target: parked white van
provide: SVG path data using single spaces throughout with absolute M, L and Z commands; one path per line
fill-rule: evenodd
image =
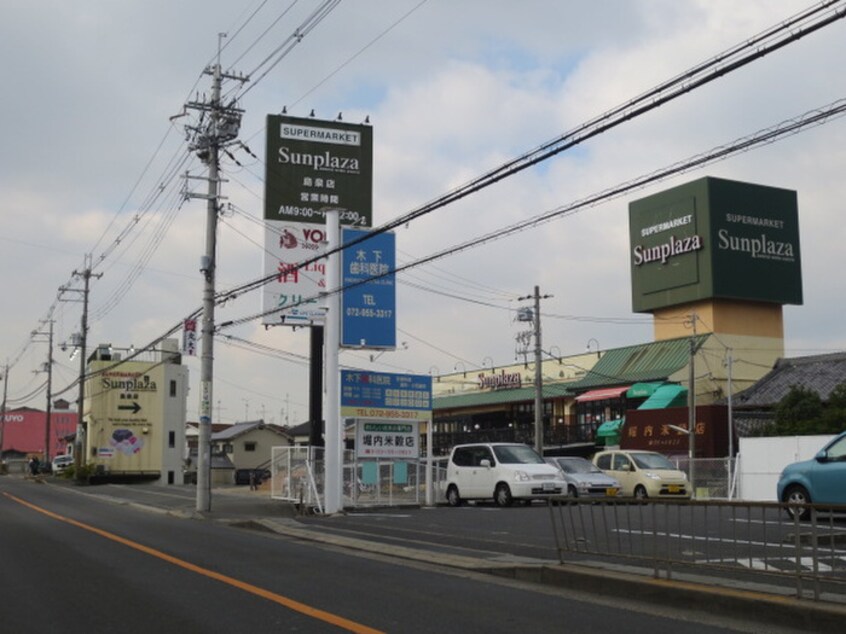
M 455 446 L 451 452 L 447 467 L 446 499 L 451 506 L 459 506 L 466 500 L 492 499 L 500 506 L 510 506 L 514 499 L 530 500 L 565 494 L 567 485 L 558 469 L 546 463 L 534 449 L 524 444 L 510 443 L 476 443 Z
M 55 457 L 52 462 L 52 473 L 56 475 L 60 474 L 66 470 L 70 466 L 74 464 L 74 459 L 72 455 L 63 455 L 65 454 L 56 456 Z

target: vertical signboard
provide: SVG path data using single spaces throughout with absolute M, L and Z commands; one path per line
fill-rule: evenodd
M 325 249 L 325 213 L 327 209 L 339 209 L 340 224 L 367 227 L 372 225 L 372 128 L 367 125 L 268 114 L 267 130 L 264 220 L 266 224 L 264 274 L 275 278 L 263 288 L 264 324 L 301 323 L 318 320 L 324 314 L 318 298 L 325 289 L 325 259 L 317 259 Z
M 359 458 L 378 458 L 417 459 L 420 454 L 419 421 L 430 421 L 432 414 L 432 389 L 431 376 L 425 376 L 345 370 L 341 374 L 341 413 L 343 417 L 359 419 L 356 428 L 356 453 Z
M 185 356 L 196 356 L 197 340 L 197 322 L 193 319 L 186 319 L 183 323 L 183 344 L 182 351 Z
M 383 233 L 360 240 L 368 235 L 368 230 L 343 229 L 342 238 L 343 243 L 341 280 L 343 288 L 341 299 L 341 345 L 347 347 L 392 348 L 396 347 L 395 234 Z

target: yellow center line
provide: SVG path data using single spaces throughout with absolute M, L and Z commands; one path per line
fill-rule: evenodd
M 157 558 L 184 569 L 229 585 L 255 595 L 274 602 L 292 610 L 349 631 L 361 634 L 382 634 L 381 631 L 313 607 L 273 592 L 191 563 L 150 547 L 68 517 L 63 516 L 4 492 L 3 495 L 20 504 L 52 518 L 72 525 Z

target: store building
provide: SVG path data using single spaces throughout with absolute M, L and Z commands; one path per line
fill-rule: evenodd
M 655 341 L 584 355 L 545 360 L 542 367 L 544 450 L 591 453 L 597 442 L 644 443 L 645 424 L 643 411 L 663 409 L 661 434 L 669 425 L 688 427 L 690 411 L 714 404 L 755 384 L 784 353 L 783 304 L 803 304 L 796 191 L 707 177 L 631 202 L 629 211 L 632 310 L 653 315 Z M 502 380 L 484 380 L 485 373 L 454 373 L 434 380 L 434 452 L 438 456 L 458 442 L 488 439 L 534 443 L 534 364 L 502 368 Z M 708 411 L 709 424 L 697 425 L 703 435 L 697 454 L 725 455 L 725 418 Z M 562 369 L 557 377 L 553 368 L 557 362 Z
M 161 342 L 160 349 L 141 353 L 125 350 L 118 351 L 108 344 L 100 344 L 88 359 L 84 396 L 84 417 L 87 432 L 83 436 L 85 461 L 99 478 L 150 480 L 163 484 L 182 484 L 186 442 L 185 436 L 188 382 L 188 368 L 182 364 L 177 339 L 168 339 Z

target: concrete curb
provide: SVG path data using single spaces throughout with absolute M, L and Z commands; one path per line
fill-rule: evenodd
M 299 527 L 296 520 L 256 519 L 233 524 L 244 527 L 269 531 L 304 540 L 459 569 L 615 598 L 623 597 L 663 606 L 698 611 L 707 611 L 747 620 L 751 617 L 762 624 L 814 631 L 840 631 L 846 621 L 846 606 L 739 588 L 731 588 L 679 579 L 658 579 L 645 575 L 599 569 L 571 564 L 531 564 L 499 563 L 466 556 L 426 551 L 392 545 L 388 548 L 384 545 L 361 539 L 339 536 Z

